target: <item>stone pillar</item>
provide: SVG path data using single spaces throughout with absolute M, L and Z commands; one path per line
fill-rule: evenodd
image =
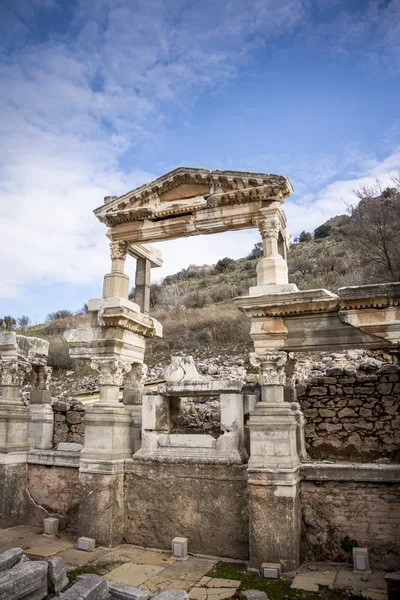
M 129 289 L 129 277 L 124 274 L 124 267 L 127 254 L 128 243 L 124 241 L 112 241 L 110 244 L 112 267 L 111 272 L 104 277 L 103 294 L 103 299 L 114 297 L 118 297 L 128 299 Z
M 23 382 L 24 376 L 30 369 L 29 363 L 20 364 L 16 357 L 9 360 L 0 360 L 2 395 L 0 402 L 0 529 L 20 525 L 23 521 L 26 509 L 27 462 L 29 411 L 22 403 L 20 396 L 20 388 Z M 0 340 L 0 355 L 2 349 Z M 3 337 L 9 334 L 0 334 Z M 10 333 L 15 338 L 15 333 Z
M 144 314 L 149 314 L 150 308 L 150 295 L 151 273 L 151 261 L 146 258 L 142 258 L 138 257 L 137 260 L 135 282 L 134 302 L 140 307 L 140 311 Z
M 278 217 L 270 217 L 257 222 L 263 241 L 264 257 L 259 260 L 257 266 L 257 286 L 276 285 L 288 285 L 288 269 L 286 261 L 279 252 L 278 245 L 278 240 L 281 228 Z
M 295 416 L 289 403 L 284 402 L 285 367 L 287 360 L 286 353 L 275 351 L 259 355 L 251 354 L 251 363 L 260 368 L 260 380 L 262 392 L 261 402 L 257 403 L 249 418 L 248 425 L 250 432 L 250 457 L 248 465 L 248 476 L 250 507 L 250 561 L 252 566 L 259 568 L 262 562 L 279 562 L 284 570 L 291 570 L 296 568 L 299 562 L 300 544 L 299 460 L 296 435 L 297 425 Z
M 145 380 L 147 373 L 147 365 L 139 363 L 134 363 L 130 371 L 126 373 L 123 400 L 124 405 L 131 411 L 132 417 L 132 434 L 131 436 L 133 452 L 135 452 L 140 448 L 142 424 L 142 398 Z
M 35 365 L 33 368 L 33 375 L 32 380 L 33 388 L 30 394 L 30 404 L 29 409 L 30 413 L 29 434 L 29 438 L 34 438 L 35 449 L 51 449 L 53 445 L 54 416 L 51 404 L 51 391 L 46 389 L 50 380 L 52 369 L 49 367 Z
M 85 430 L 84 437 L 84 447 L 81 453 L 80 468 L 81 495 L 79 508 L 78 535 L 95 538 L 100 545 L 111 546 L 122 542 L 124 521 L 124 495 L 123 491 L 124 471 L 124 460 L 132 456 L 131 439 L 131 430 L 132 414 L 119 400 L 119 390 L 123 383 L 124 374 L 131 368 L 131 362 L 115 356 L 92 356 L 91 367 L 98 371 L 100 387 L 100 402 L 94 405 L 86 411 L 84 421 Z

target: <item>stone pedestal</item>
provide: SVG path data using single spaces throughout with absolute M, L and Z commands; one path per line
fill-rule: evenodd
M 34 449 L 51 449 L 53 445 L 54 416 L 52 407 L 48 404 L 31 404 L 29 408 L 30 415 L 29 430 L 29 438 L 33 438 L 35 441 Z
M 78 537 L 84 536 L 95 539 L 98 545 L 110 547 L 121 543 L 123 538 L 124 514 L 124 460 L 105 460 L 85 459 L 81 458 L 79 478 L 81 489 L 78 522 Z
M 250 563 L 252 567 L 259 568 L 263 562 L 281 563 L 283 571 L 295 570 L 299 564 L 300 556 L 300 543 L 301 521 L 299 477 L 299 468 L 274 471 L 248 468 L 249 514 L 250 523 L 249 530 L 249 545 Z

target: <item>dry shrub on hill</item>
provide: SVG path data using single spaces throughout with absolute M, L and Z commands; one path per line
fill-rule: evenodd
M 195 348 L 199 346 L 226 344 L 249 343 L 250 320 L 234 306 L 230 304 L 209 305 L 205 308 L 183 309 L 159 309 L 151 314 L 162 323 L 164 332 L 164 339 L 155 338 L 150 341 L 149 351 L 168 350 L 181 350 Z

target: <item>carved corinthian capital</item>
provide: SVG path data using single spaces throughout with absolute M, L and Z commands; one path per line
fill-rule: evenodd
M 280 224 L 279 219 L 274 217 L 275 218 L 265 219 L 259 220 L 257 223 L 260 233 L 263 239 L 268 238 L 273 238 L 278 239 L 279 234 L 280 230 Z
M 1 379 L 0 381 L 2 386 L 22 387 L 23 383 L 26 375 L 30 372 L 32 368 L 30 363 L 18 362 L 17 358 L 7 361 L 3 361 L 0 363 L 1 375 Z
M 91 359 L 91 368 L 95 370 L 99 373 L 98 379 L 100 385 L 122 386 L 124 381 L 124 376 L 131 368 L 131 364 L 129 361 L 115 357 L 97 357 Z
M 140 391 L 143 389 L 147 374 L 148 369 L 147 365 L 139 363 L 134 363 L 130 371 L 126 373 L 125 380 L 125 387 L 126 387 L 132 390 Z
M 261 355 L 254 353 L 250 353 L 250 363 L 254 366 L 260 368 L 260 385 L 284 385 L 286 380 L 285 366 L 287 361 L 287 354 L 284 352 L 266 352 Z
M 111 241 L 110 244 L 111 259 L 113 260 L 117 259 L 121 260 L 125 260 L 127 255 L 128 243 L 125 241 Z

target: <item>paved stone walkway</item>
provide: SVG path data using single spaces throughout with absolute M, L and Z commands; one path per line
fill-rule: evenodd
M 309 563 L 301 566 L 293 580 L 291 588 L 296 589 L 313 592 L 318 592 L 320 586 L 326 586 L 332 589 L 351 589 L 354 595 L 358 595 L 369 600 L 387 600 L 386 582 L 384 581 L 385 572 L 380 571 L 362 574 L 358 573 L 353 573 L 352 567 L 341 564 L 335 564 L 319 563 Z
M 170 553 L 126 544 L 110 549 L 101 547 L 92 552 L 84 552 L 76 549 L 74 537 L 62 532 L 58 538 L 50 538 L 43 535 L 41 529 L 24 526 L 20 526 L 0 531 L 0 552 L 16 546 L 21 547 L 29 557 L 48 558 L 52 556 L 58 556 L 64 560 L 68 570 L 95 567 L 96 571 L 100 568 L 105 578 L 145 589 L 155 593 L 167 590 L 186 590 L 192 600 L 224 600 L 233 597 L 241 581 L 212 578 L 205 576 L 220 559 L 216 557 L 207 557 L 191 556 L 185 561 L 175 560 Z
M 75 548 L 75 538 L 62 532 L 58 538 L 50 538 L 43 535 L 41 529 L 25 526 L 20 526 L 0 531 L 0 552 L 16 547 L 21 547 L 29 557 L 48 558 L 55 555 L 61 557 L 69 570 L 92 567 L 107 578 L 157 593 L 166 590 L 187 590 L 191 600 L 225 600 L 232 597 L 240 585 L 240 581 L 215 578 L 206 575 L 221 558 L 191 555 L 187 561 L 179 561 L 172 557 L 170 552 L 124 544 L 111 549 L 100 547 L 92 552 L 83 552 Z M 301 566 L 293 580 L 291 587 L 295 589 L 318 592 L 320 586 L 327 586 L 332 589 L 342 588 L 353 589 L 353 594 L 357 594 L 368 600 L 387 600 L 384 572 L 376 572 L 364 575 L 353 573 L 351 568 L 342 564 L 308 563 Z

